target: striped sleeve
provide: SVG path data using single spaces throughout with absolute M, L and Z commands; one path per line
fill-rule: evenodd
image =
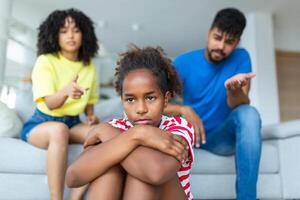
M 108 122 L 108 123 L 119 130 L 123 132 L 127 130 L 132 127 L 132 126 L 128 120 L 122 119 L 113 119 Z
M 185 119 L 178 116 L 174 117 L 168 119 L 170 120 L 165 120 L 163 126 L 164 124 L 164 130 L 173 134 L 179 135 L 183 137 L 188 144 L 189 148 L 189 156 L 191 160 L 190 159 L 191 163 L 194 159 L 193 147 L 194 141 L 194 130 L 191 124 L 185 120 Z

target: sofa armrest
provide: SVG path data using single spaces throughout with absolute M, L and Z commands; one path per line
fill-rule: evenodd
M 265 139 L 283 139 L 298 136 L 300 137 L 300 120 L 291 120 L 293 121 L 289 121 L 276 124 L 263 126 L 262 131 L 262 138 Z

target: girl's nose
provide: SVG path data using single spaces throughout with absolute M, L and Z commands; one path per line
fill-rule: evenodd
M 139 114 L 143 114 L 147 112 L 148 111 L 147 106 L 145 102 L 139 102 L 137 106 L 137 108 L 136 112 Z

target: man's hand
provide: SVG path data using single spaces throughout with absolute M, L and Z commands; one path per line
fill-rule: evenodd
M 188 106 L 182 106 L 180 112 L 181 116 L 191 123 L 194 129 L 195 137 L 195 147 L 198 148 L 200 147 L 200 144 L 204 144 L 206 143 L 206 139 L 204 127 L 201 119 L 200 118 L 192 108 Z
M 250 79 L 256 76 L 256 74 L 254 73 L 246 73 L 244 74 L 238 74 L 226 80 L 224 84 L 226 89 L 230 91 L 235 91 L 242 88 L 242 87 L 247 85 L 249 83 Z
M 89 126 L 98 124 L 100 121 L 95 115 L 89 115 L 87 116 L 86 117 L 86 124 Z

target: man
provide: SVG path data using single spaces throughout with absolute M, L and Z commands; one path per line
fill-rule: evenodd
M 180 114 L 193 124 L 195 131 L 195 144 L 196 148 L 202 148 L 219 155 L 230 155 L 235 153 L 237 178 L 236 182 L 237 200 L 252 200 L 256 199 L 256 186 L 258 174 L 261 151 L 261 138 L 260 134 L 261 126 L 261 122 L 259 114 L 254 107 L 249 105 L 250 100 L 248 96 L 250 87 L 250 80 L 256 75 L 251 70 L 251 63 L 247 50 L 237 47 L 246 24 L 245 16 L 239 10 L 232 8 L 228 8 L 219 11 L 214 20 L 208 33 L 207 46 L 205 49 L 200 49 L 185 53 L 177 57 L 174 62 L 177 71 L 183 83 L 183 106 L 170 103 L 166 109 L 166 113 L 173 114 Z

